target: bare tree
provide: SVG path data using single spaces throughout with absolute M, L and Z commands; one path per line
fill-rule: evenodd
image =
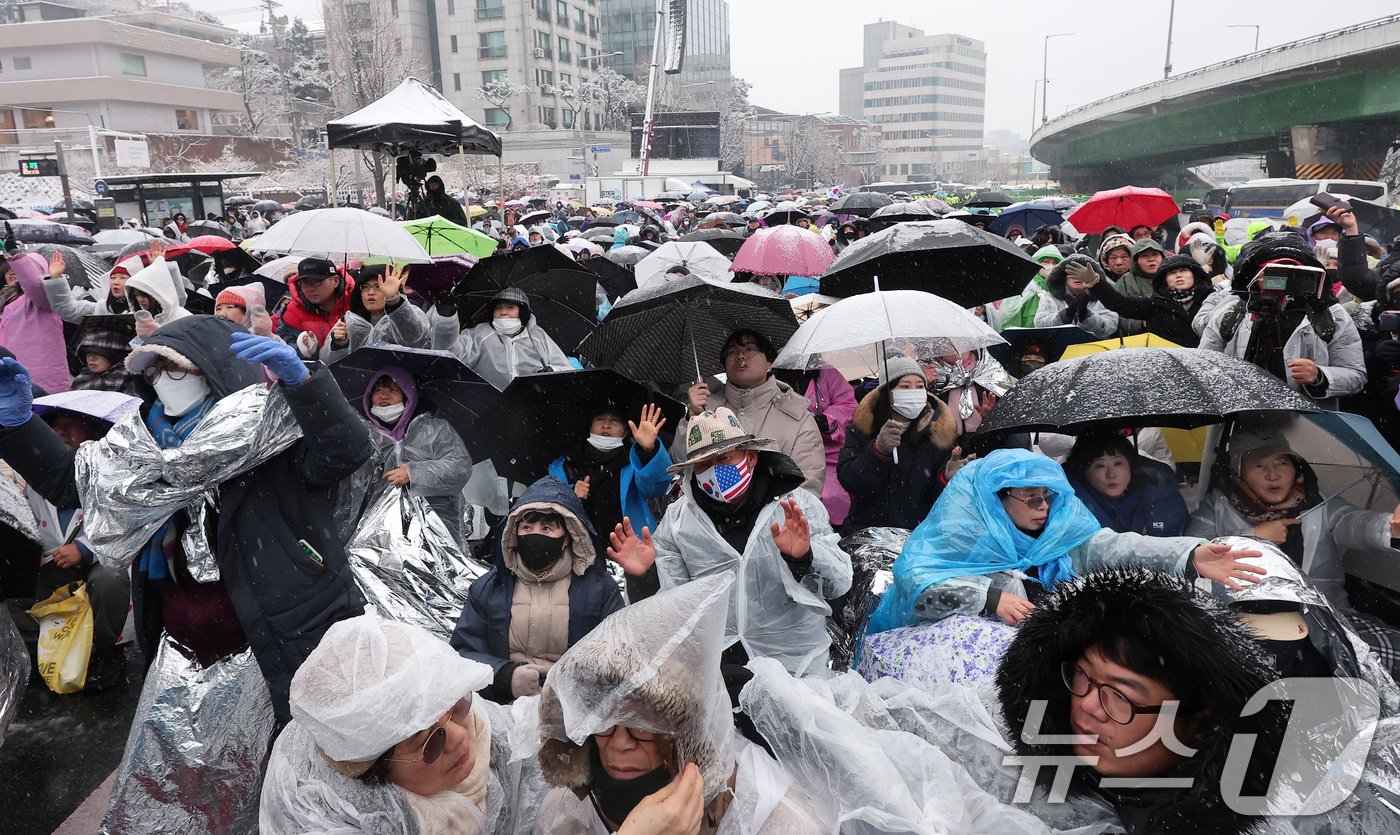
M 748 122 L 753 118 L 754 110 L 748 99 L 749 85 L 742 79 L 733 76 L 721 91 L 720 106 L 720 155 L 722 168 L 742 174 L 745 153 L 745 139 Z
M 527 85 L 513 83 L 508 74 L 494 79 L 490 82 L 477 88 L 476 93 L 476 98 L 483 100 L 505 113 L 506 121 L 500 128 L 507 131 L 512 127 L 513 119 L 511 100 L 524 93 L 529 89 Z
M 242 97 L 244 110 L 236 117 L 235 126 L 238 133 L 251 136 L 261 136 L 287 108 L 286 97 L 286 79 L 272 56 L 255 46 L 253 40 L 242 35 L 234 44 L 240 49 L 240 66 L 206 70 L 206 82 L 211 88 L 239 93 Z
M 792 134 L 788 145 L 789 149 L 787 169 L 795 184 L 805 179 L 808 188 L 814 187 L 819 182 L 825 183 L 832 182 L 839 175 L 841 148 L 832 132 L 824 128 L 817 120 L 810 117 L 800 117 L 791 121 Z
M 606 130 L 630 130 L 629 115 L 632 108 L 645 100 L 646 88 L 604 66 L 578 88 L 580 97 L 589 103 L 588 110 L 596 113 L 601 121 L 601 127 Z

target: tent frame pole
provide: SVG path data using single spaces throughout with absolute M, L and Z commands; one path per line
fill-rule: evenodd
M 338 176 L 338 170 L 335 164 L 335 148 L 328 148 L 329 159 L 331 203 L 332 207 L 339 207 Z

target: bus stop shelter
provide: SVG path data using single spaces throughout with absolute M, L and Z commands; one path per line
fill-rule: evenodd
M 108 176 L 97 181 L 93 186 L 98 196 L 114 199 L 117 213 L 120 218 L 140 217 L 143 225 L 154 226 L 162 219 L 182 212 L 191 221 L 204 218 L 209 212 L 223 216 L 224 182 L 230 180 L 249 179 L 261 176 L 262 172 L 204 172 L 200 173 L 154 173 Z

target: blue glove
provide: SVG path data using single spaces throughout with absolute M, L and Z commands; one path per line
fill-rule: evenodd
M 310 376 L 308 370 L 292 346 L 269 337 L 259 336 L 249 333 L 237 332 L 232 335 L 232 350 L 238 358 L 251 364 L 262 364 L 288 386 L 295 386 L 306 380 Z
M 18 427 L 24 425 L 33 415 L 32 408 L 33 394 L 28 370 L 15 359 L 7 357 L 0 361 L 0 426 L 9 427 Z

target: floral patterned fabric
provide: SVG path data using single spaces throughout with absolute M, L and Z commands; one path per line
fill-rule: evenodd
M 993 619 L 956 614 L 938 621 L 866 635 L 856 670 L 869 682 L 887 676 L 915 686 L 930 687 L 949 683 L 982 688 L 993 688 L 996 669 L 1005 650 L 1015 635 L 1015 628 Z

